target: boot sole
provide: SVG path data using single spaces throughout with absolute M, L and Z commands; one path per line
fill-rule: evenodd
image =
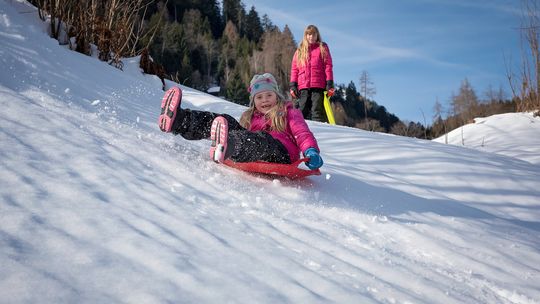
M 218 116 L 220 117 L 216 117 L 212 123 L 210 140 L 211 138 L 210 156 L 213 161 L 217 163 L 222 163 L 225 157 L 225 153 L 227 149 L 228 129 L 228 123 L 224 117 Z
M 182 93 L 181 89 L 177 87 L 173 87 L 166 92 L 162 100 L 161 107 L 161 111 L 160 115 L 158 119 L 158 124 L 162 132 L 171 132 L 173 123 L 177 113 L 177 110 L 181 103 Z

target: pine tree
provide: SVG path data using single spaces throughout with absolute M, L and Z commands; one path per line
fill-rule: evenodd
M 236 70 L 234 72 L 231 79 L 227 82 L 226 91 L 226 98 L 229 100 L 242 105 L 249 105 L 249 94 L 243 81 L 240 75 Z
M 353 81 L 351 81 L 347 87 L 345 91 L 346 98 L 346 102 L 353 104 L 354 103 L 358 101 L 359 94 Z
M 274 25 L 271 20 L 267 14 L 264 14 L 262 18 L 262 25 L 264 32 L 268 32 L 277 29 L 277 26 Z
M 198 73 L 193 75 L 192 82 L 197 88 L 206 89 L 209 85 L 215 81 L 212 72 L 213 68 L 217 63 L 218 54 L 216 50 L 216 45 L 212 35 L 209 20 L 205 17 L 203 18 L 199 10 L 191 9 L 185 12 L 182 23 L 182 27 L 184 31 L 185 39 L 190 52 L 190 58 L 194 72 L 198 71 Z
M 235 25 L 237 29 L 241 36 L 244 36 L 245 30 L 244 26 L 246 14 L 244 7 L 240 0 L 223 0 L 223 18 L 225 25 L 230 21 Z
M 181 69 L 181 62 L 182 58 L 181 54 L 186 53 L 186 44 L 182 28 L 177 22 L 176 22 L 166 24 L 162 33 L 162 44 L 161 61 L 167 68 L 166 70 L 170 73 L 172 73 L 180 69 Z
M 213 38 L 220 38 L 222 34 L 224 28 L 220 10 L 219 5 L 217 0 L 198 0 L 193 3 L 200 3 L 198 9 L 202 14 L 204 16 L 208 19 Z
M 236 46 L 239 40 L 239 36 L 236 27 L 233 22 L 229 20 L 226 25 L 221 40 L 221 49 L 218 68 L 219 74 L 225 83 L 226 85 L 233 76 L 232 73 L 236 64 L 237 59 Z
M 261 24 L 261 21 L 256 10 L 254 6 L 252 6 L 246 18 L 246 37 L 250 40 L 255 42 L 258 43 L 263 33 L 263 28 Z

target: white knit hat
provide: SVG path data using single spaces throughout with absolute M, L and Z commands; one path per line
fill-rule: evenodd
M 279 98 L 284 99 L 279 90 L 278 85 L 273 75 L 269 73 L 262 74 L 255 74 L 250 82 L 250 85 L 248 90 L 250 93 L 250 102 L 252 102 L 255 95 L 261 92 L 268 91 L 272 91 L 277 94 Z

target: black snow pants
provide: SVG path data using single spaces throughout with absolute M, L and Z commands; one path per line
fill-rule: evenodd
M 186 109 L 179 109 L 173 125 L 172 133 L 176 135 L 180 135 L 187 140 L 194 140 L 209 139 L 212 122 L 216 117 L 221 116 L 227 120 L 229 129 L 228 136 L 226 156 L 236 162 L 245 162 L 262 161 L 287 164 L 291 163 L 289 153 L 283 144 L 268 133 L 263 131 L 252 132 L 244 128 L 231 116 L 227 114 L 219 114 L 211 112 Z
M 311 88 L 309 89 L 304 89 L 300 90 L 300 94 L 299 98 L 295 103 L 295 107 L 301 111 L 303 115 L 306 120 L 310 120 L 324 122 L 328 122 L 327 117 L 325 112 L 323 103 L 324 97 L 324 89 L 316 88 Z

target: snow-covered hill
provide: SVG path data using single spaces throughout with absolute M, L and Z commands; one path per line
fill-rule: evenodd
M 126 59 L 123 72 L 95 59 L 70 51 L 48 37 L 32 6 L 20 1 L 0 1 L 0 159 L 0 303 L 540 303 L 540 173 L 538 136 L 520 134 L 540 124 L 539 118 L 516 119 L 522 114 L 508 114 L 516 129 L 501 126 L 508 135 L 501 137 L 496 117 L 484 118 L 490 129 L 472 130 L 469 138 L 498 138 L 483 141 L 485 149 L 475 149 L 310 122 L 311 127 L 319 141 L 325 162 L 322 176 L 295 182 L 256 177 L 214 164 L 208 159 L 208 141 L 189 141 L 160 132 L 156 124 L 162 93 L 158 78 L 140 74 L 136 59 Z M 188 88 L 184 88 L 184 107 L 230 113 L 238 117 L 244 108 Z
M 487 118 L 476 118 L 474 123 L 466 125 L 450 132 L 446 135 L 436 139 L 437 142 L 459 145 L 508 156 L 519 159 L 538 165 L 540 164 L 540 153 L 537 152 L 540 145 L 540 118 L 534 117 L 533 113 L 508 113 L 506 114 L 494 115 Z

